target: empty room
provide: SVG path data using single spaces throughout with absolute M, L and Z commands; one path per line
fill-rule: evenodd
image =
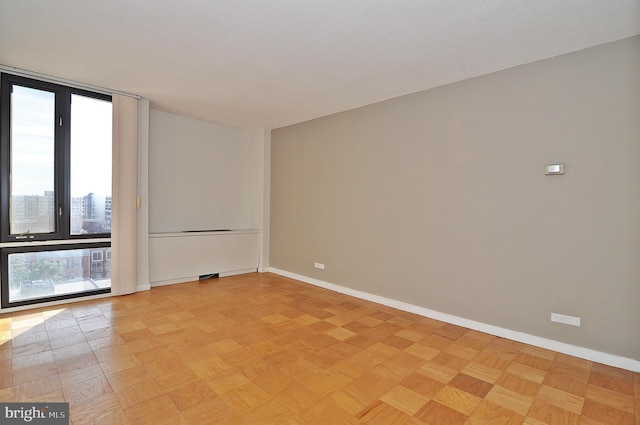
M 76 425 L 214 424 L 531 425 L 640 425 L 640 4 L 636 0 L 356 1 L 154 1 L 0 0 L 0 423 Z

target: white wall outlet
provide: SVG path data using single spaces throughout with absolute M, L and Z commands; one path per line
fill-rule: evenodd
M 551 321 L 554 322 L 573 326 L 580 327 L 581 325 L 581 321 L 580 317 L 571 316 L 555 313 L 551 313 Z
M 565 173 L 565 164 L 561 163 L 563 164 L 546 164 L 545 167 L 545 175 L 564 175 Z
M 325 265 L 326 264 L 322 263 L 315 262 L 314 268 L 315 267 L 317 269 L 323 270 L 325 269 Z

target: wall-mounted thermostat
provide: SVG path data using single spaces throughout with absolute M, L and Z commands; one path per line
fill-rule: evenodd
M 565 174 L 565 164 L 563 163 L 561 164 L 546 164 L 545 167 L 545 175 L 561 175 Z

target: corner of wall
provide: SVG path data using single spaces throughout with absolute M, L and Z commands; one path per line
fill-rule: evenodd
M 262 239 L 260 260 L 259 265 L 259 271 L 264 272 L 262 271 L 268 270 L 269 264 L 270 230 L 270 213 L 271 163 L 271 129 L 264 129 L 263 134 L 263 159 L 264 163 L 262 207 L 262 230 L 261 235 Z
M 138 187 L 137 234 L 137 284 L 136 291 L 146 290 L 150 289 L 149 276 L 149 251 L 148 247 L 149 225 L 149 204 L 148 200 L 149 192 L 148 188 L 149 184 L 149 135 L 150 115 L 149 100 L 140 98 L 139 105 L 138 151 Z

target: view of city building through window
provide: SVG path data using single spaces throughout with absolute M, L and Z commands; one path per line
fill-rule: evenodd
M 70 230 L 71 235 L 111 233 L 111 188 L 112 176 L 111 172 L 112 142 L 112 102 L 73 94 L 71 100 L 71 163 L 70 170 L 71 174 L 70 189 L 71 193 Z
M 12 195 L 11 221 L 13 233 L 40 233 L 44 229 L 53 229 L 55 225 L 55 200 L 53 191 L 45 191 L 44 195 Z M 71 215 L 70 213 L 71 234 L 75 235 L 82 234 L 111 233 L 111 196 L 100 196 L 90 193 L 81 197 L 71 197 Z
M 12 92 L 11 141 L 11 202 L 10 213 L 11 219 L 10 234 L 54 233 L 56 229 L 56 215 L 60 212 L 56 202 L 55 181 L 56 156 L 55 151 L 55 96 L 52 92 L 15 85 Z M 111 102 L 74 94 L 71 97 L 70 138 L 70 231 L 71 235 L 111 233 L 111 167 L 112 119 Z
M 16 85 L 13 89 L 11 100 L 11 143 L 10 147 L 11 163 L 10 233 L 15 234 L 38 233 L 52 233 L 56 232 L 55 179 L 55 142 L 56 124 L 55 93 Z
M 76 249 L 14 253 L 8 255 L 8 277 L 9 301 L 13 302 L 93 291 L 110 287 L 111 265 L 111 250 L 108 246 L 103 248 Z

